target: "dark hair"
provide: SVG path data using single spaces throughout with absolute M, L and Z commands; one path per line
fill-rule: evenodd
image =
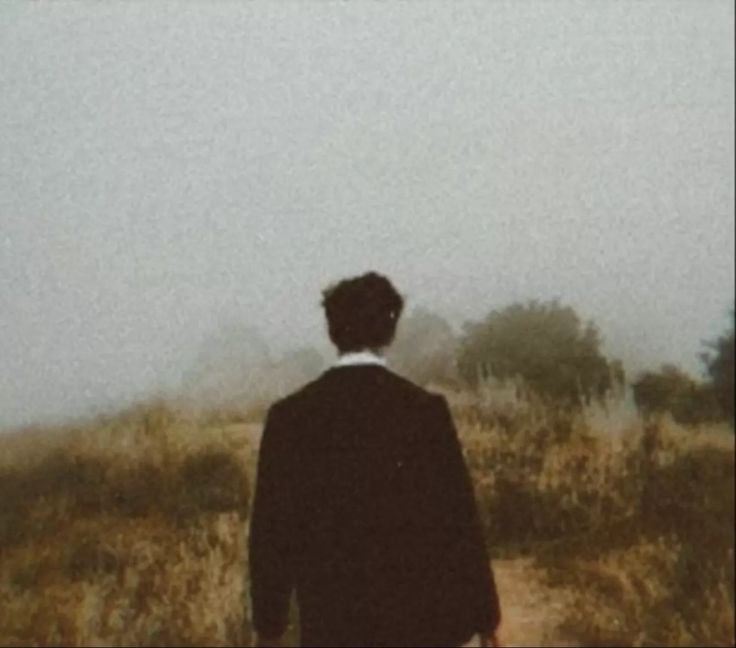
M 394 337 L 398 321 L 403 308 L 404 300 L 387 278 L 374 272 L 370 272 L 363 275 L 343 280 L 324 289 L 322 304 L 325 310 L 330 338 L 341 353 L 366 349 L 376 349 L 389 345 Z

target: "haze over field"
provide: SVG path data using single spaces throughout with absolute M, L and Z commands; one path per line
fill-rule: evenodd
M 728 1 L 530 2 L 245 4 L 227 3 L 2 3 L 0 14 L 0 427 L 52 419 L 143 396 L 158 387 L 175 389 L 204 344 L 240 322 L 259 329 L 272 351 L 325 343 L 319 291 L 332 280 L 374 268 L 389 275 L 409 300 L 444 315 L 455 326 L 515 300 L 559 298 L 598 323 L 610 354 L 622 358 L 629 372 L 671 361 L 697 373 L 702 340 L 715 338 L 726 328 L 734 294 L 734 6 Z

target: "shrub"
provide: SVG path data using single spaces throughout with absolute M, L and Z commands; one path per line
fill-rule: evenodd
M 717 395 L 712 386 L 700 384 L 678 368 L 671 365 L 665 365 L 657 372 L 643 372 L 632 385 L 635 403 L 640 412 L 646 417 L 669 412 L 677 422 L 685 424 L 695 424 L 718 420 L 721 415 L 721 409 L 717 399 Z
M 623 380 L 623 370 L 618 362 L 609 362 L 601 353 L 601 339 L 597 328 L 591 321 L 584 325 L 573 309 L 554 302 L 541 303 L 533 301 L 526 304 L 515 304 L 500 310 L 492 311 L 482 322 L 465 324 L 465 334 L 460 344 L 458 367 L 461 377 L 472 387 L 491 377 L 501 380 L 518 377 L 534 392 L 550 401 L 579 406 L 594 399 L 601 399 Z
M 705 363 L 713 392 L 724 414 L 733 424 L 734 418 L 734 333 L 733 325 L 731 331 L 725 334 L 713 342 L 709 343 L 710 352 L 703 353 L 702 359 Z
M 232 454 L 225 450 L 217 449 L 208 449 L 185 459 L 179 473 L 180 496 L 178 502 L 180 511 L 204 511 L 221 512 L 237 510 L 244 519 L 248 514 L 249 491 L 245 474 L 240 464 Z

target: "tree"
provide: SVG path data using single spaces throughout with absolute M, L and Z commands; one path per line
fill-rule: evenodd
M 634 400 L 639 411 L 645 416 L 669 412 L 677 422 L 687 424 L 700 423 L 718 418 L 719 409 L 714 392 L 709 386 L 698 382 L 673 365 L 663 365 L 660 370 L 643 372 L 632 385 Z
M 556 301 L 542 303 L 532 301 L 525 304 L 514 304 L 503 309 L 492 311 L 483 321 L 465 324 L 458 359 L 458 369 L 461 376 L 472 387 L 492 376 L 501 380 L 519 377 L 539 396 L 558 402 L 580 405 L 594 399 L 601 399 L 613 388 L 624 381 L 621 363 L 608 361 L 601 353 L 601 340 L 597 327 L 591 322 L 584 324 L 571 307 L 561 305 Z
M 183 378 L 182 385 L 184 393 L 196 402 L 210 407 L 225 406 L 231 407 L 240 406 L 245 407 L 250 403 L 269 396 L 272 390 L 271 384 L 263 378 L 268 376 L 272 363 L 268 346 L 258 331 L 238 321 L 225 323 L 204 341 L 192 365 Z
M 733 315 L 732 311 L 732 321 L 731 330 L 716 340 L 707 344 L 709 351 L 702 354 L 701 358 L 705 364 L 710 383 L 723 414 L 733 423 L 734 419 L 734 338 Z
M 398 372 L 421 384 L 449 384 L 456 381 L 456 369 L 455 364 L 457 344 L 455 333 L 449 323 L 440 316 L 424 308 L 417 307 L 411 313 L 400 320 L 395 341 L 389 349 L 387 355 L 388 362 Z

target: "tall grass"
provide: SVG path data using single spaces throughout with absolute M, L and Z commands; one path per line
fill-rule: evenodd
M 245 548 L 249 506 L 257 449 L 260 413 L 202 412 L 159 401 L 128 409 L 118 415 L 62 427 L 0 436 L 0 641 L 5 645 L 235 645 L 250 642 Z M 646 425 L 635 417 L 589 410 L 581 413 L 554 409 L 498 391 L 486 398 L 466 393 L 448 393 L 472 475 L 491 553 L 496 561 L 522 556 L 533 557 L 552 588 L 564 589 L 573 600 L 559 629 L 559 638 L 582 645 L 733 645 L 734 478 L 733 435 L 727 431 L 681 429 L 666 419 Z M 297 639 L 293 627 L 288 641 Z
M 493 406 L 464 403 L 455 409 L 492 555 L 497 558 L 532 556 L 548 575 L 550 586 L 572 590 L 576 596 L 558 636 L 585 645 L 734 645 L 734 475 L 733 432 L 725 428 L 685 429 L 664 418 L 648 422 L 626 420 L 617 428 L 611 420 L 605 433 L 593 427 L 587 412 L 541 409 L 538 404 Z

